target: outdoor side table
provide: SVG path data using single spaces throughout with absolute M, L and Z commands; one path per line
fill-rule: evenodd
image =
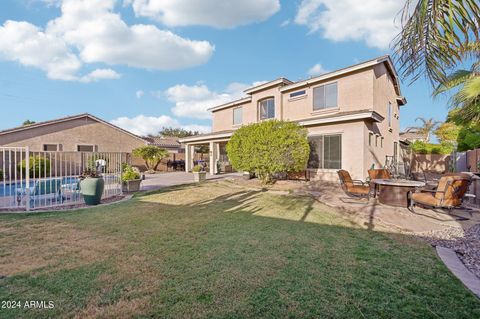
M 414 192 L 417 188 L 426 186 L 424 182 L 407 180 L 399 179 L 375 179 L 370 182 L 375 184 L 378 188 L 377 197 L 380 203 L 391 206 L 404 207 L 408 207 L 409 203 L 408 194 L 410 192 Z

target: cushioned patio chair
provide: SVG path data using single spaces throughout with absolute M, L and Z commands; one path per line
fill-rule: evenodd
M 385 169 L 372 169 L 368 170 L 368 173 L 370 180 L 377 179 L 392 179 L 392 176 L 389 170 L 384 168 Z
M 370 194 L 370 187 L 368 183 L 358 180 L 353 180 L 351 177 L 349 172 L 345 170 L 338 170 L 337 173 L 339 177 L 342 188 L 347 195 L 354 198 L 369 198 Z
M 449 210 L 450 211 L 455 208 L 459 208 L 462 204 L 463 198 L 467 192 L 471 183 L 471 177 L 464 174 L 454 174 L 450 173 L 443 176 L 440 179 L 436 190 L 423 189 L 419 192 L 409 194 L 410 202 L 409 209 L 413 211 L 415 205 L 419 204 L 434 209 L 440 208 Z

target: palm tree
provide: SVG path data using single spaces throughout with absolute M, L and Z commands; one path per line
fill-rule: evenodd
M 454 72 L 447 76 L 446 80 L 438 86 L 433 93 L 434 97 L 455 88 L 459 88 L 457 92 L 453 94 L 449 104 L 453 111 L 452 114 L 456 123 L 465 125 L 474 124 L 480 124 L 480 61 L 475 61 L 470 70 L 459 70 Z
M 407 0 L 401 14 L 402 30 L 394 41 L 395 56 L 404 78 L 410 77 L 414 83 L 421 75 L 425 75 L 434 84 L 444 83 L 447 79 L 448 71 L 453 69 L 465 60 L 475 56 L 479 50 L 480 26 L 480 8 L 478 0 Z
M 427 119 L 426 119 L 422 117 L 418 117 L 417 119 L 416 117 L 416 121 L 421 121 L 422 125 L 418 127 L 416 127 L 417 130 L 425 136 L 425 142 L 429 142 L 430 140 L 431 133 L 436 129 L 438 125 L 442 123 L 443 122 L 437 121 L 436 122 L 433 118 Z

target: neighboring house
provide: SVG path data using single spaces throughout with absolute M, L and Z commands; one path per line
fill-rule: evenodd
M 160 147 L 166 150 L 170 153 L 175 154 L 183 153 L 184 149 L 182 145 L 179 141 L 179 137 L 163 136 L 157 136 L 153 137 L 144 137 L 145 140 L 149 142 L 150 145 L 152 145 Z
M 120 152 L 131 153 L 133 149 L 148 144 L 146 140 L 134 134 L 96 117 L 86 113 L 48 121 L 41 122 L 0 131 L 0 146 L 7 147 L 29 147 L 30 151 L 98 152 Z
M 350 171 L 354 178 L 363 179 L 368 175 L 367 170 L 374 164 L 377 168 L 385 165 L 387 156 L 398 156 L 399 146 L 399 126 L 400 106 L 407 103 L 401 93 L 399 80 L 392 62 L 389 56 L 384 56 L 302 81 L 294 82 L 281 78 L 250 88 L 244 91 L 248 96 L 229 103 L 215 106 L 210 109 L 213 118 L 212 133 L 179 139 L 186 146 L 186 170 L 190 171 L 193 165 L 192 156 L 195 145 L 210 144 L 210 173 L 217 173 L 217 162 L 228 159 L 225 153 L 225 145 L 236 129 L 246 124 L 272 119 L 295 121 L 307 129 L 311 148 L 308 170 L 322 179 L 337 180 L 336 171 L 341 168 Z
M 409 144 L 418 141 L 426 142 L 427 138 L 426 134 L 419 129 L 417 128 L 409 128 L 403 132 L 399 133 L 400 141 L 406 144 Z

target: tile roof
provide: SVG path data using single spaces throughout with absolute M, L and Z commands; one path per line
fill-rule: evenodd
M 179 138 L 175 137 L 163 136 L 161 137 L 157 136 L 155 137 L 144 137 L 144 138 L 149 144 L 154 145 L 159 147 L 174 148 L 179 148 L 181 147 L 181 143 L 179 142 Z

